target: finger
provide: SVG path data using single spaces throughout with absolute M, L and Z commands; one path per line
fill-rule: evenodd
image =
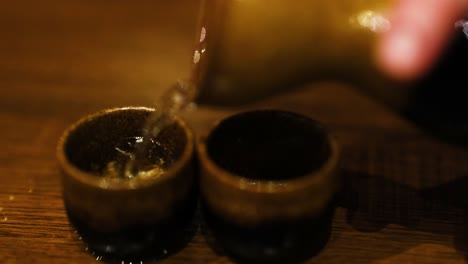
M 403 80 L 414 79 L 428 72 L 442 52 L 445 45 L 450 39 L 453 29 L 455 21 L 461 16 L 468 6 L 468 0 L 397 0 L 399 1 L 390 16 L 391 25 L 391 29 L 382 35 L 377 47 L 377 62 L 383 71 L 394 78 Z

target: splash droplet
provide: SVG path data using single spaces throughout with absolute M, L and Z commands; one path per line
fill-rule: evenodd
M 9 197 L 10 202 L 11 200 L 12 202 L 15 198 L 15 196 L 11 195 Z

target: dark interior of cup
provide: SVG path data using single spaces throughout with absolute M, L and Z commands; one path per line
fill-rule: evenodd
M 252 179 L 269 180 L 285 180 L 300 177 L 319 169 L 331 155 L 331 148 L 326 130 L 317 122 L 309 118 L 294 113 L 276 110 L 263 110 L 238 114 L 222 121 L 211 133 L 207 140 L 207 152 L 211 159 L 222 168 L 240 176 Z
M 111 111 L 104 114 L 95 116 L 81 124 L 71 131 L 66 141 L 64 148 L 67 159 L 75 166 L 82 170 L 99 175 L 105 174 L 106 168 L 110 162 L 114 161 L 122 163 L 128 161 L 128 155 L 135 151 L 135 145 L 142 141 L 142 129 L 148 116 L 152 113 L 152 111 L 143 109 L 131 108 Z M 178 122 L 175 122 L 162 130 L 156 138 L 150 140 L 150 145 L 144 156 L 147 163 L 157 164 L 164 168 L 168 167 L 181 157 L 187 142 L 187 138 L 184 130 Z

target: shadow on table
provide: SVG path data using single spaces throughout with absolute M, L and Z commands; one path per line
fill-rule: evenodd
M 466 89 L 468 82 L 466 72 L 468 60 L 468 41 L 465 35 L 461 32 L 457 32 L 453 42 L 449 45 L 444 54 L 428 76 L 419 81 L 415 86 L 409 98 L 409 104 L 402 114 L 431 134 L 447 142 L 453 143 L 468 148 L 468 116 L 466 115 L 468 108 L 466 93 Z
M 105 263 L 114 263 L 118 264 L 131 263 L 158 263 L 163 260 L 175 255 L 182 250 L 192 241 L 199 229 L 200 223 L 199 209 L 195 214 L 180 219 L 183 225 L 177 222 L 181 228 L 175 229 L 168 226 L 169 233 L 162 231 L 160 227 L 154 228 L 151 226 L 141 226 L 132 229 L 110 234 L 98 233 L 91 231 L 71 215 L 68 215 L 74 234 L 84 243 L 80 243 L 80 247 L 98 261 Z
M 278 230 L 278 227 L 262 226 L 255 229 L 247 229 L 231 225 L 218 218 L 214 218 L 207 210 L 203 210 L 201 225 L 201 231 L 211 249 L 218 255 L 226 256 L 235 263 L 242 263 L 246 264 L 253 263 L 301 263 L 318 255 L 326 245 L 331 237 L 332 221 L 336 205 L 333 203 L 320 218 L 313 220 L 306 220 L 303 222 L 297 222 L 295 226 L 290 224 L 283 226 Z M 215 228 L 216 232 L 212 229 Z
M 348 171 L 344 171 L 344 190 L 340 197 L 339 205 L 347 209 L 347 222 L 355 229 L 362 232 L 378 232 L 390 224 L 397 224 L 412 230 L 453 237 L 453 244 L 456 250 L 468 260 L 468 176 L 434 188 L 420 190 L 397 183 L 389 179 L 374 175 L 367 175 Z M 444 244 L 444 241 L 426 241 L 413 237 L 416 241 L 412 247 L 424 242 L 439 243 Z M 397 246 L 395 254 L 401 253 L 402 248 Z M 405 242 L 413 243 L 408 238 Z M 449 242 L 446 246 L 453 246 Z

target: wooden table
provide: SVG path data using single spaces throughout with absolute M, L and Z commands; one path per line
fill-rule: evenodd
M 63 130 L 80 117 L 98 110 L 117 106 L 140 105 L 150 106 L 161 91 L 177 79 L 188 75 L 198 1 L 158 1 L 143 0 L 132 3 L 122 0 L 107 1 L 75 0 L 64 1 L 54 0 L 22 0 L 0 2 L 0 263 L 91 263 L 100 258 L 87 251 L 69 223 L 64 210 L 55 154 L 56 143 Z M 325 248 L 315 257 L 310 259 L 310 263 L 463 263 L 468 255 L 468 207 L 464 201 L 468 196 L 468 151 L 464 148 L 438 140 L 375 101 L 346 86 L 324 83 L 282 96 L 268 99 L 241 109 L 220 109 L 201 107 L 191 115 L 191 122 L 197 130 L 202 129 L 218 118 L 239 110 L 263 107 L 286 109 L 302 113 L 323 121 L 337 135 L 343 150 L 343 172 L 345 188 L 341 205 L 336 211 L 331 236 Z M 230 263 L 228 258 L 211 250 L 200 231 L 186 248 L 162 261 L 166 263 Z

